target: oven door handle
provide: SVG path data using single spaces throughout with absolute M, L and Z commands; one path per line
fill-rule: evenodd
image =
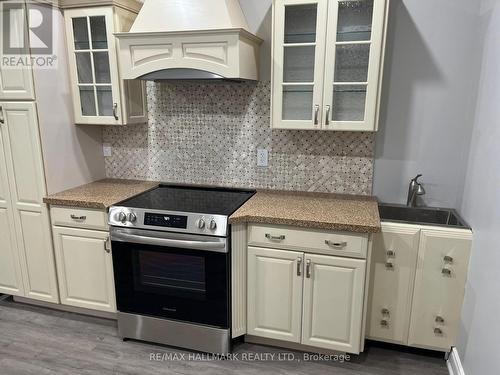
M 115 230 L 111 234 L 111 240 L 113 241 L 134 243 L 141 244 L 173 247 L 214 252 L 227 253 L 226 240 L 216 241 L 200 241 L 154 237 L 127 233 Z

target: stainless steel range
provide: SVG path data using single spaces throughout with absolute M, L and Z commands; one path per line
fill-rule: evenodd
M 195 350 L 213 353 L 229 353 L 231 348 L 230 271 L 231 244 L 228 217 L 253 195 L 253 191 L 244 190 L 201 188 L 162 185 L 155 189 L 111 207 L 109 214 L 118 315 L 118 329 L 121 337 L 154 342 Z

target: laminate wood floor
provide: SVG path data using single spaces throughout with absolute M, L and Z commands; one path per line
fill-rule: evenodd
M 274 374 L 299 375 L 323 374 L 336 375 L 394 375 L 398 374 L 411 375 L 444 375 L 448 373 L 444 359 L 413 352 L 406 352 L 385 347 L 371 346 L 360 356 L 351 356 L 351 361 L 342 363 L 327 361 L 304 361 L 302 353 L 243 343 L 236 345 L 235 352 L 241 359 L 236 361 L 208 361 L 182 360 L 182 355 L 187 356 L 192 353 L 161 346 L 132 341 L 123 342 L 117 335 L 116 325 L 114 321 L 58 311 L 16 303 L 10 300 L 0 301 L 0 375 L 49 374 L 65 374 L 106 375 L 110 374 L 143 375 L 164 374 L 195 375 L 227 375 L 231 374 L 254 375 Z M 291 361 L 252 361 L 249 356 L 272 354 L 291 353 L 295 359 Z M 168 360 L 153 361 L 149 358 L 153 354 L 177 356 Z

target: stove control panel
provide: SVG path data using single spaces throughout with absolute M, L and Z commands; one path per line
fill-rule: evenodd
M 149 210 L 112 206 L 109 212 L 108 223 L 110 226 L 142 229 L 174 232 L 199 234 L 217 236 L 228 236 L 227 230 L 228 226 L 227 221 L 227 216 L 217 215 L 208 215 L 192 213 L 169 212 L 156 210 Z

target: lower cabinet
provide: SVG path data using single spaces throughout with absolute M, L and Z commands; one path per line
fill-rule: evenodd
M 309 254 L 302 252 L 278 250 L 266 248 L 248 247 L 248 290 L 247 333 L 251 335 L 292 342 L 315 347 L 354 353 L 360 352 L 366 260 Z
M 472 241 L 472 234 L 470 230 L 425 227 L 413 225 L 382 223 L 382 232 L 375 235 L 372 256 L 367 336 L 371 339 L 435 350 L 448 351 L 456 344 Z
M 53 230 L 61 304 L 66 305 L 108 312 L 116 312 L 116 308 L 114 284 L 112 257 L 108 232 L 54 226 Z

